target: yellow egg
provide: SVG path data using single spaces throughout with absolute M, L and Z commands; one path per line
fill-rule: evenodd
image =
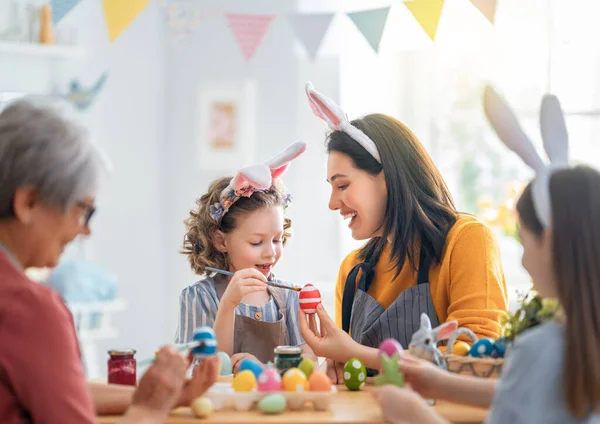
M 208 417 L 212 413 L 213 409 L 212 403 L 209 398 L 203 397 L 199 397 L 194 399 L 190 405 L 192 411 L 196 417 L 203 418 Z
M 331 381 L 329 377 L 323 373 L 318 371 L 314 371 L 308 381 L 309 391 L 320 391 L 327 392 L 331 391 L 331 387 L 332 385 Z
M 471 348 L 469 344 L 463 341 L 456 341 L 452 348 L 452 354 L 460 356 L 466 356 L 470 350 Z
M 253 372 L 249 370 L 245 370 L 238 373 L 233 379 L 232 386 L 235 392 L 249 392 L 255 390 L 257 387 L 257 381 L 255 376 Z
M 305 374 L 297 368 L 291 368 L 284 373 L 282 380 L 282 387 L 284 391 L 291 392 L 303 392 L 307 390 L 307 380 Z

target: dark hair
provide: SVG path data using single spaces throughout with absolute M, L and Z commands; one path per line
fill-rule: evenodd
M 352 159 L 354 166 L 375 176 L 383 170 L 388 192 L 386 209 L 382 226 L 382 236 L 371 239 L 361 250 L 359 257 L 364 260 L 373 254 L 378 256 L 386 245 L 388 237 L 392 234 L 391 249 L 391 262 L 396 268 L 396 275 L 400 274 L 400 265 L 407 257 L 412 268 L 417 270 L 415 246 L 415 241 L 420 241 L 425 250 L 426 258 L 431 264 L 440 263 L 447 233 L 457 220 L 457 213 L 447 186 L 430 157 L 416 137 L 406 126 L 394 118 L 381 114 L 371 114 L 350 123 L 363 131 L 376 145 L 381 157 L 381 164 L 376 161 L 361 145 L 344 132 L 335 130 L 329 134 L 327 141 L 327 152 L 336 151 L 347 155 Z
M 232 177 L 224 177 L 213 182 L 210 186 L 207 193 L 196 201 L 196 208 L 190 211 L 189 217 L 184 221 L 187 229 L 184 239 L 182 253 L 188 256 L 188 260 L 193 271 L 198 274 L 204 274 L 207 266 L 223 269 L 228 269 L 228 260 L 226 255 L 218 250 L 214 244 L 214 235 L 217 230 L 228 233 L 235 229 L 241 216 L 265 207 L 270 207 L 278 205 L 284 206 L 285 200 L 282 192 L 273 188 L 265 191 L 255 192 L 249 197 L 242 197 L 234 203 L 218 224 L 210 215 L 210 206 L 220 201 L 221 192 L 229 185 Z M 283 244 L 292 236 L 290 230 L 292 224 L 290 218 L 285 218 Z
M 552 212 L 552 241 L 554 272 L 558 297 L 566 318 L 565 363 L 563 368 L 565 397 L 567 406 L 573 415 L 582 419 L 591 410 L 599 411 L 600 405 L 600 314 L 600 220 L 600 173 L 594 169 L 586 166 L 579 166 L 574 168 L 558 171 L 553 174 L 550 181 Z M 519 198 L 516 208 L 522 225 L 540 238 L 544 229 L 536 216 L 530 183 Z

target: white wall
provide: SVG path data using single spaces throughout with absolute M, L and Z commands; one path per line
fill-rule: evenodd
M 100 345 L 101 370 L 105 372 L 105 353 L 108 348 L 132 347 L 138 350 L 138 359 L 153 353 L 165 334 L 165 258 L 166 252 L 163 211 L 166 207 L 163 194 L 165 169 L 162 153 L 164 142 L 164 34 L 158 8 L 153 4 L 141 13 L 113 44 L 108 42 L 101 2 L 83 1 L 59 25 L 75 28 L 81 45 L 87 49 L 87 59 L 78 76 L 85 82 L 91 83 L 106 69 L 109 73 L 107 83 L 94 105 L 84 116 L 93 133 L 109 155 L 114 168 L 97 201 L 98 211 L 92 224 L 91 259 L 118 275 L 120 295 L 130 304 L 127 311 L 117 314 L 115 323 L 120 333 L 117 339 Z

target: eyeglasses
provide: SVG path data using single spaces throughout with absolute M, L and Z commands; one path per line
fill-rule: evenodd
M 96 210 L 96 206 L 90 205 L 82 201 L 77 203 L 76 202 L 76 206 L 80 207 L 83 211 L 80 217 L 80 224 L 83 228 L 88 226 L 91 219 Z

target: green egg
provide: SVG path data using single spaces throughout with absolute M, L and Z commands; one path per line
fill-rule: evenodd
M 312 360 L 308 359 L 303 359 L 298 366 L 298 370 L 299 369 L 306 375 L 307 381 L 310 377 L 314 369 L 314 363 Z
M 278 414 L 284 411 L 286 407 L 286 400 L 283 395 L 279 394 L 273 394 L 265 397 L 259 401 L 258 406 L 259 410 L 266 414 Z
M 366 375 L 367 377 L 366 369 L 364 365 L 358 358 L 353 358 L 348 361 L 344 367 L 344 383 L 347 388 L 352 391 L 356 391 L 361 389 L 366 382 Z

